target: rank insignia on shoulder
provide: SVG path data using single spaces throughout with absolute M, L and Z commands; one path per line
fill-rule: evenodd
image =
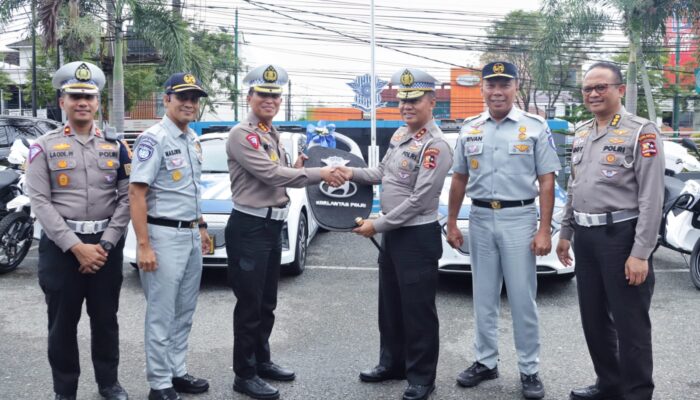
M 422 138 L 425 134 L 428 131 L 424 128 L 423 128 L 417 132 L 414 136 L 414 138 L 418 140 Z
M 265 132 L 269 132 L 270 130 L 270 129 L 267 125 L 262 122 L 259 122 L 258 124 L 258 128 L 263 131 Z
M 71 134 L 71 130 L 70 126 L 65 126 L 63 132 L 64 130 L 64 135 L 69 135 Z
M 257 135 L 255 134 L 250 134 L 246 136 L 246 140 L 251 144 L 254 149 L 258 149 L 260 145 L 259 139 Z
M 616 113 L 611 121 L 610 125 L 616 128 L 618 127 L 621 119 L 621 115 Z
M 478 160 L 474 159 L 471 159 L 470 163 L 470 167 L 473 169 L 478 169 L 479 165 L 479 164 Z
M 434 155 L 426 155 L 424 158 L 423 162 L 423 166 L 427 169 L 433 169 L 436 167 L 437 163 L 436 159 Z

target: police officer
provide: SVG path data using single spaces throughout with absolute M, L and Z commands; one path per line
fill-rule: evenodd
M 456 382 L 463 387 L 474 387 L 484 380 L 498 378 L 498 349 L 497 328 L 502 282 L 505 280 L 513 322 L 514 339 L 519 361 L 523 397 L 536 399 L 544 397 L 544 387 L 538 375 L 540 348 L 536 299 L 537 284 L 535 258 L 551 252 L 551 218 L 553 209 L 555 172 L 561 168 L 547 124 L 541 117 L 520 110 L 513 106 L 518 87 L 517 67 L 507 62 L 493 62 L 483 67 L 481 92 L 488 109 L 481 114 L 465 121 L 457 145 L 449 200 L 448 229 L 448 241 L 454 247 L 462 246 L 463 238 L 456 221 L 466 190 L 472 203 L 469 221 L 469 245 L 471 256 L 476 336 L 474 346 L 476 361 L 459 375 Z M 540 218 L 538 230 L 538 214 L 534 201 L 539 194 Z
M 190 73 L 175 73 L 166 81 L 163 100 L 166 112 L 162 120 L 139 136 L 135 144 L 135 154 L 129 192 L 133 225 L 137 240 L 137 255 L 142 287 L 147 301 L 145 321 L 145 341 L 147 376 L 150 387 L 149 400 L 168 400 L 179 399 L 178 393 L 202 393 L 209 389 L 208 381 L 189 375 L 186 363 L 188 340 L 198 296 L 202 270 L 202 253 L 209 250 L 207 226 L 201 215 L 201 176 L 202 150 L 195 133 L 187 125 L 197 117 L 200 98 L 207 96 L 200 81 Z
M 372 369 L 360 372 L 362 382 L 379 382 L 394 379 L 408 379 L 408 385 L 403 394 L 403 400 L 427 399 L 434 390 L 439 348 L 439 325 L 435 301 L 438 277 L 438 261 L 442 254 L 440 226 L 437 221 L 437 207 L 444 180 L 452 164 L 452 151 L 435 122 L 432 113 L 435 106 L 435 79 L 423 70 L 407 68 L 394 73 L 391 82 L 398 86 L 399 111 L 406 125 L 398 129 L 392 137 L 387 152 L 378 167 L 343 169 L 353 181 L 364 184 L 382 184 L 380 199 L 382 213 L 377 219 L 365 221 L 353 231 L 367 238 L 382 232 L 382 243 L 379 258 L 379 309 L 380 353 L 379 364 Z
M 93 119 L 99 107 L 99 93 L 105 82 L 105 76 L 97 66 L 79 60 L 65 65 L 54 74 L 53 86 L 61 91 L 60 104 L 68 119 L 64 127 L 41 136 L 30 148 L 27 181 L 32 208 L 43 229 L 39 245 L 38 277 L 48 308 L 49 329 L 48 356 L 52 371 L 56 399 L 75 399 L 80 372 L 77 336 L 77 326 L 85 299 L 90 320 L 92 360 L 100 395 L 108 399 L 123 400 L 129 397 L 118 381 L 119 346 L 117 314 L 122 277 L 122 253 L 125 229 L 129 221 L 128 178 L 131 161 L 128 146 L 95 126 Z
M 297 159 L 296 168 L 285 167 L 286 153 L 272 119 L 280 109 L 282 89 L 288 80 L 286 71 L 279 66 L 266 64 L 251 70 L 243 80 L 249 87 L 247 101 L 251 110 L 247 117 L 231 130 L 227 143 L 227 150 L 233 207 L 225 232 L 228 263 L 229 282 L 237 299 L 233 317 L 234 334 L 233 357 L 235 378 L 233 390 L 258 399 L 277 399 L 280 392 L 261 378 L 283 381 L 295 380 L 294 372 L 271 361 L 269 339 L 274 322 L 281 255 L 281 231 L 288 212 L 289 198 L 284 187 L 300 187 L 321 182 L 322 178 L 335 186 L 343 183 L 341 177 L 332 177 L 331 168 L 301 168 L 302 156 Z
M 660 133 L 654 123 L 625 111 L 620 102 L 626 91 L 619 66 L 601 61 L 591 66 L 584 76 L 582 91 L 585 105 L 596 116 L 576 130 L 572 151 L 572 170 L 557 254 L 563 265 L 571 265 L 570 242 L 574 237 L 577 285 L 583 330 L 597 377 L 596 384 L 571 391 L 570 399 L 617 399 L 632 400 L 651 399 L 653 394 L 651 326 L 649 311 L 654 285 L 652 258 L 662 215 L 664 160 Z

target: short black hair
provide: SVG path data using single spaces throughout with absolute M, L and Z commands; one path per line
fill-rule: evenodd
M 250 87 L 248 91 L 248 96 L 253 96 L 255 92 L 255 89 L 252 87 Z
M 624 80 L 622 72 L 620 67 L 616 64 L 609 62 L 601 61 L 603 62 L 597 62 L 590 66 L 585 73 L 584 77 L 592 70 L 598 68 L 607 69 L 613 72 L 618 81 L 617 84 L 623 84 Z

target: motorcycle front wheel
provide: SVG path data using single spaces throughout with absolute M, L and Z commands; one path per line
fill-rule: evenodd
M 33 222 L 30 216 L 23 212 L 14 212 L 5 216 L 0 222 L 0 274 L 6 273 L 14 270 L 22 261 L 30 249 L 33 238 Z
M 700 289 L 700 239 L 695 244 L 691 253 L 690 262 L 690 276 L 692 282 L 699 291 Z

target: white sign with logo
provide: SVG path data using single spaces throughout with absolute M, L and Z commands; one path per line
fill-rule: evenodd
M 463 75 L 458 76 L 456 80 L 456 83 L 461 86 L 467 86 L 467 87 L 479 85 L 480 79 L 478 76 L 474 75 L 467 74 L 463 74 Z

